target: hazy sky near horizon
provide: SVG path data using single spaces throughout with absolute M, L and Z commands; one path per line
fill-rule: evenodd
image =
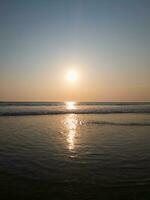
M 45 101 L 65 101 L 69 100 L 82 101 L 150 101 L 150 0 L 50 0 L 0 0 L 0 100 Z M 66 78 L 67 71 L 72 68 L 76 70 L 78 74 L 78 80 L 74 82 L 69 82 Z

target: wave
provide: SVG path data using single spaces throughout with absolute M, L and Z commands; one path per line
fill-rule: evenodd
M 0 116 L 24 116 L 41 115 L 53 115 L 70 114 L 121 114 L 132 113 L 139 114 L 137 113 L 141 114 L 140 113 L 146 114 L 150 114 L 150 110 L 149 109 L 147 110 L 144 109 L 144 110 L 113 110 L 109 109 L 111 110 L 52 110 L 48 111 L 44 110 L 25 111 L 10 111 L 0 112 Z
M 65 105 L 65 102 L 0 102 L 0 106 L 18 106 L 16 107 L 25 106 L 26 107 L 27 106 L 28 107 L 33 106 L 37 107 L 35 106 L 58 106 Z
M 17 102 L 13 101 L 15 102 L 0 101 L 0 106 L 57 106 L 66 105 L 66 102 Z M 88 106 L 88 105 L 92 106 L 99 105 L 114 106 L 112 105 L 117 106 L 121 106 L 138 105 L 150 105 L 150 102 L 75 102 L 77 106 L 78 105 L 83 105 Z
M 85 123 L 86 124 L 91 124 L 100 125 L 104 125 L 119 126 L 150 126 L 150 122 L 117 122 L 103 121 L 90 121 Z

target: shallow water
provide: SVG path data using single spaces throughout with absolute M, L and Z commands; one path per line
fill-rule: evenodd
M 29 197 L 33 199 L 114 199 L 150 199 L 150 115 L 142 113 L 107 114 L 81 114 L 67 113 L 69 114 L 55 115 L 21 116 L 0 116 L 0 191 L 2 199 L 16 197 L 14 198 L 25 199 Z

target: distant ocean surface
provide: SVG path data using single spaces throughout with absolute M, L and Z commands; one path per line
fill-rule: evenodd
M 56 200 L 71 199 L 75 200 L 102 199 L 150 199 L 150 103 L 127 103 L 71 102 L 0 102 L 0 198 L 3 199 L 49 199 Z
M 120 113 L 150 113 L 150 103 L 129 103 L 131 102 L 125 103 L 108 103 L 102 102 L 104 103 L 94 102 L 44 102 L 0 102 L 0 116 L 7 116 L 28 115 L 41 115 L 62 114 L 72 113 L 79 114 L 99 114 Z

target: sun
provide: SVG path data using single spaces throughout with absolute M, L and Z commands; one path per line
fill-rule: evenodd
M 70 81 L 76 81 L 78 76 L 77 77 L 77 72 L 75 70 L 72 70 L 68 71 L 67 75 L 67 79 Z

